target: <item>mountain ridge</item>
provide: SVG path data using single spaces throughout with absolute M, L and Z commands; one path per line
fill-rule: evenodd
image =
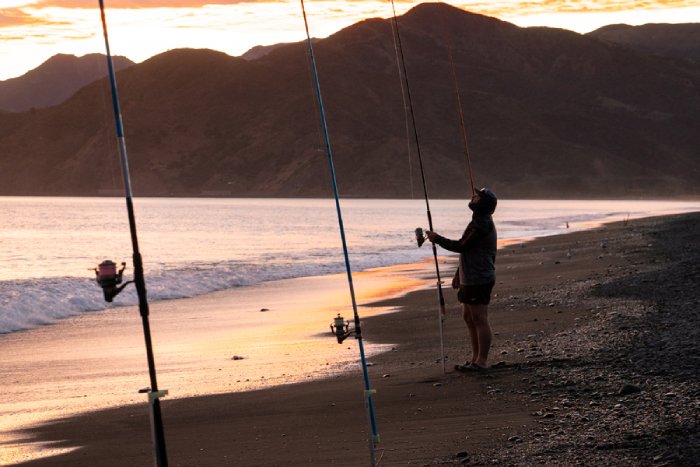
M 617 24 L 605 26 L 589 33 L 587 35 L 603 40 L 634 48 L 642 51 L 700 62 L 700 23 L 688 23 L 671 25 L 660 23 L 650 23 L 638 26 L 632 26 L 625 24 Z
M 107 75 L 106 57 L 102 54 L 89 54 L 79 57 L 67 54 L 58 54 L 53 56 L 36 68 L 18 77 L 0 81 L 0 109 L 7 112 L 21 112 L 60 104 L 85 85 Z M 113 60 L 115 70 L 119 71 L 133 65 L 132 61 L 125 57 L 115 56 Z
M 630 50 L 587 35 L 551 28 L 524 28 L 441 4 L 422 4 L 398 18 L 406 59 L 429 192 L 432 197 L 466 197 L 469 192 L 445 33 L 452 47 L 477 185 L 491 186 L 502 197 L 541 198 L 698 196 L 700 134 L 693 130 L 700 126 L 700 68 L 695 64 Z M 305 43 L 279 46 L 252 61 L 208 50 L 183 49 L 166 52 L 117 73 L 135 194 L 145 196 L 329 197 L 330 189 Z M 341 196 L 350 197 L 410 197 L 419 177 L 413 143 L 408 161 L 405 121 L 390 20 L 368 19 L 314 43 Z M 0 114 L 0 142 L 8 155 L 0 163 L 0 194 L 95 195 L 117 192 L 121 184 L 110 110 L 103 104 L 108 84 L 103 80 L 87 85 L 61 105 L 20 114 Z

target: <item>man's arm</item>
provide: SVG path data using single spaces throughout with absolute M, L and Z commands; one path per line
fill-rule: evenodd
M 469 249 L 476 240 L 478 236 L 476 229 L 469 227 L 465 231 L 460 240 L 453 240 L 437 235 L 435 242 L 436 243 L 445 249 L 457 253 L 462 253 Z
M 469 249 L 478 237 L 477 229 L 470 225 L 465 231 L 460 240 L 453 240 L 445 238 L 434 232 L 426 232 L 427 235 L 430 241 L 439 245 L 445 249 L 457 253 L 462 253 Z

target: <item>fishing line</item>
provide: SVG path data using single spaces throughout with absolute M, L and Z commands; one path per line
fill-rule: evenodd
M 308 53 L 306 53 L 305 56 L 307 63 L 307 72 L 309 80 L 308 82 L 309 88 L 310 108 L 311 106 L 317 124 L 315 126 L 318 142 L 319 146 L 324 146 L 323 139 L 324 141 L 322 126 L 319 122 L 321 122 L 321 118 L 318 107 L 313 104 L 316 94 L 316 90 L 312 73 L 312 65 L 311 60 Z M 318 151 L 323 151 L 319 147 Z
M 391 0 L 393 15 L 393 21 L 395 33 L 395 44 L 398 48 L 398 54 L 400 57 L 401 68 L 403 71 L 403 76 L 410 112 L 413 129 L 413 133 L 420 170 L 429 227 L 429 231 L 434 231 L 425 176 L 423 161 L 420 146 L 413 104 L 405 60 L 402 45 L 399 26 L 394 5 L 394 0 Z M 439 325 L 441 358 L 443 373 L 445 372 L 444 334 L 443 329 L 445 314 L 445 303 L 442 288 L 442 282 L 439 267 L 436 244 L 431 242 L 436 274 L 439 307 L 438 311 Z
M 464 152 L 467 164 L 468 174 L 471 186 L 471 193 L 472 197 L 476 193 L 472 166 L 469 151 L 467 133 L 464 118 L 463 110 L 461 101 L 460 92 L 453 55 L 451 42 L 446 32 L 446 28 L 443 25 L 443 32 L 445 41 L 447 45 L 448 53 L 450 61 L 456 101 L 460 124 L 460 128 L 463 141 Z
M 407 153 L 409 169 L 409 176 L 411 195 L 411 199 L 415 198 L 414 194 L 413 171 L 411 152 L 409 119 L 407 102 L 400 62 L 396 40 L 396 34 L 394 22 L 392 22 L 392 39 L 394 44 L 398 76 L 401 89 L 401 93 L 404 113 L 405 127 L 407 147 Z M 392 10 L 395 18 L 396 15 L 393 0 L 392 3 Z
M 306 33 L 309 53 L 312 69 L 313 79 L 316 90 L 316 94 L 323 131 L 326 153 L 329 165 L 334 194 L 337 215 L 348 281 L 352 304 L 354 319 L 355 333 L 360 353 L 364 384 L 365 403 L 370 431 L 368 438 L 371 466 L 377 465 L 376 456 L 376 446 L 379 442 L 379 435 L 377 431 L 373 400 L 373 395 L 375 391 L 371 389 L 370 384 L 360 325 L 360 320 L 357 307 L 346 239 L 339 200 L 338 190 L 327 124 L 318 74 L 305 8 L 304 0 L 300 0 Z
M 107 95 L 110 93 L 108 77 L 104 86 L 101 78 L 98 82 L 98 90 L 97 92 L 100 97 L 102 113 L 100 111 L 102 124 L 98 131 L 98 144 L 108 144 L 109 132 L 109 118 L 107 110 L 109 105 Z M 111 183 L 111 190 L 116 193 L 117 189 L 117 179 L 116 175 L 117 169 L 115 162 L 112 158 L 108 158 L 108 165 L 107 170 Z M 95 62 L 95 68 L 96 76 L 101 76 L 101 70 L 98 59 Z M 97 188 L 99 191 L 99 184 Z
M 132 193 L 125 139 L 124 134 L 115 73 L 109 43 L 104 4 L 104 0 L 99 0 L 99 4 L 105 45 L 115 124 L 121 164 L 133 252 L 134 282 L 138 297 L 140 314 L 142 319 L 151 386 L 148 395 L 154 451 L 154 462 L 157 467 L 164 467 L 168 465 L 161 411 L 159 399 L 167 394 L 166 390 L 158 391 L 155 364 L 152 346 L 149 319 L 149 309 L 141 256 L 138 244 L 138 239 L 132 197 Z M 121 271 L 118 279 L 121 281 Z M 98 273 L 98 281 L 100 277 Z M 117 293 L 122 289 L 118 289 Z

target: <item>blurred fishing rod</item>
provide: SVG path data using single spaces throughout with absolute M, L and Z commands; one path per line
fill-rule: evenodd
M 393 16 L 393 31 L 395 35 L 395 39 L 394 44 L 398 51 L 397 55 L 400 57 L 401 70 L 403 71 L 403 83 L 406 92 L 413 130 L 413 135 L 416 147 L 416 152 L 418 158 L 427 216 L 429 230 L 434 231 L 423 161 L 417 128 L 414 109 L 407 72 L 401 39 L 400 31 L 395 8 L 394 0 L 391 1 Z M 446 373 L 445 366 L 444 336 L 445 302 L 442 287 L 442 283 L 437 253 L 437 248 L 435 244 L 431 242 L 437 281 L 438 305 L 438 315 L 439 325 L 441 361 L 443 373 Z M 416 237 L 420 247 L 424 240 L 422 228 L 416 229 Z
M 149 319 L 149 312 L 142 260 L 139 249 L 137 232 L 132 197 L 132 193 L 127 153 L 115 73 L 109 42 L 105 13 L 104 0 L 99 0 L 99 4 L 106 51 L 109 77 L 118 145 L 120 156 L 131 239 L 133 250 L 134 282 L 137 292 L 144 333 L 150 380 L 150 388 L 148 395 L 154 452 L 154 463 L 156 467 L 164 467 L 168 465 L 161 411 L 159 399 L 167 394 L 167 390 L 158 391 L 155 364 L 152 346 Z M 109 301 L 124 287 L 108 291 L 103 284 L 110 285 L 116 281 L 121 282 L 121 271 L 112 275 L 112 268 L 110 264 L 103 269 L 101 264 L 97 271 L 98 277 L 98 282 L 105 290 L 105 297 Z
M 462 136 L 464 153 L 467 164 L 467 170 L 470 183 L 472 197 L 476 192 L 472 167 L 468 144 L 468 141 L 463 109 L 460 94 L 460 90 L 453 55 L 453 48 L 445 27 L 443 26 L 442 31 L 447 48 L 450 61 L 452 74 L 454 91 L 456 103 L 460 124 L 460 131 Z
M 342 245 L 347 276 L 353 311 L 354 323 L 354 331 L 348 331 L 348 325 L 343 326 L 343 318 L 339 316 L 336 320 L 335 327 L 331 326 L 335 333 L 340 343 L 353 332 L 358 343 L 364 382 L 364 397 L 369 427 L 368 442 L 371 466 L 377 466 L 376 448 L 380 438 L 377 429 L 373 401 L 373 396 L 376 391 L 371 389 L 363 343 L 360 320 L 358 312 L 344 227 L 339 200 L 339 196 L 325 112 L 314 53 L 305 8 L 304 0 L 300 0 L 306 33 L 313 78 L 320 115 L 325 145 L 325 149 L 329 166 Z

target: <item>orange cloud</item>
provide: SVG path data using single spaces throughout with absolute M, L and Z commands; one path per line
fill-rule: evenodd
M 42 20 L 35 18 L 28 14 L 17 8 L 13 8 L 9 9 L 0 9 L 0 27 L 10 27 L 30 25 L 44 22 Z
M 3 42 L 8 42 L 15 41 L 20 42 L 26 40 L 26 38 L 27 37 L 18 35 L 12 36 L 3 35 L 2 38 Z
M 697 0 L 659 0 L 655 1 L 643 0 L 543 0 L 539 1 L 531 0 L 502 0 L 498 1 L 459 1 L 450 3 L 463 9 L 482 12 L 487 12 L 493 15 L 504 14 L 511 16 L 553 13 L 608 13 L 635 10 L 649 10 L 692 7 L 697 6 Z
M 681 8 L 697 6 L 697 0 L 540 0 L 497 0 L 493 1 L 479 0 L 446 1 L 464 10 L 495 13 L 520 14 L 563 13 L 615 12 L 636 9 L 648 10 L 670 8 Z M 279 3 L 283 0 L 105 0 L 105 7 L 116 9 L 183 8 L 198 8 L 208 5 L 221 5 L 271 3 Z M 96 8 L 97 0 L 39 0 L 33 3 L 32 8 L 74 8 L 87 9 Z M 418 5 L 421 0 L 395 0 L 395 4 L 406 5 Z M 360 4 L 363 0 L 349 0 L 348 4 Z M 311 4 L 315 0 L 306 0 Z
M 104 0 L 105 8 L 134 9 L 163 8 L 199 8 L 208 5 L 226 5 L 242 3 L 269 3 L 277 0 L 263 0 L 262 2 L 254 0 L 152 0 Z M 88 9 L 97 7 L 97 0 L 40 0 L 31 6 L 38 8 L 73 8 Z

